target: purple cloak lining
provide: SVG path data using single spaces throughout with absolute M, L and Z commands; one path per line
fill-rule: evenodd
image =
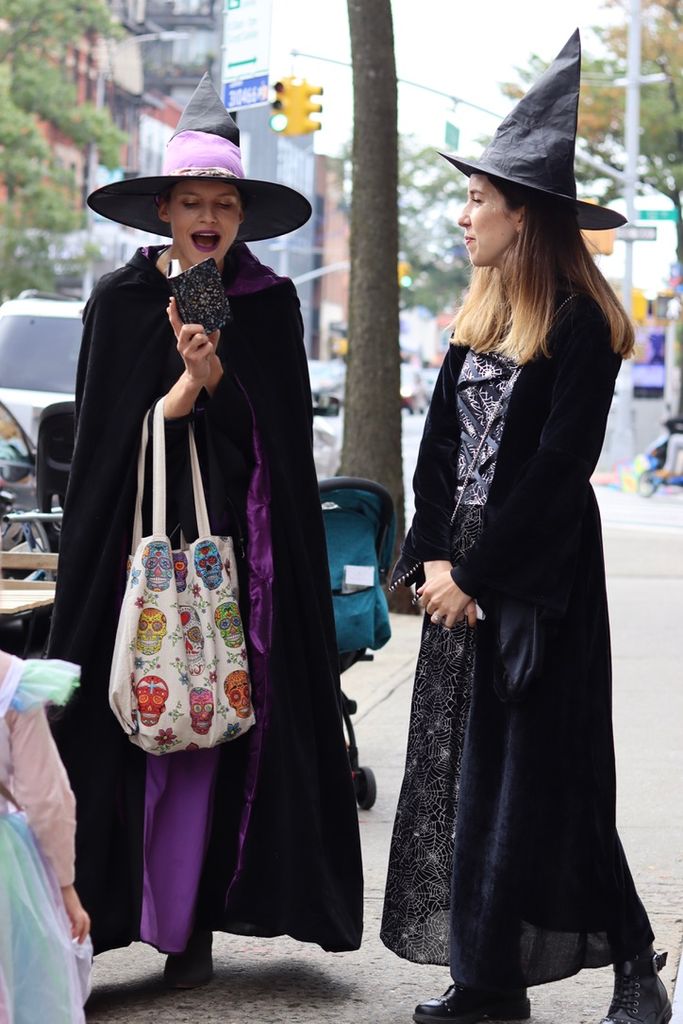
M 215 781 L 221 748 L 204 751 L 180 752 L 165 756 L 146 755 L 143 863 L 143 889 L 140 929 L 140 939 L 168 953 L 183 952 L 193 927 L 197 892 L 211 829 Z M 269 721 L 268 663 L 272 639 L 272 606 L 273 560 L 270 524 L 270 483 L 268 469 L 252 406 L 243 386 L 238 380 L 252 412 L 254 464 L 247 497 L 247 559 L 249 579 L 250 609 L 248 636 L 249 663 L 256 724 L 239 742 L 249 744 L 243 808 L 239 829 L 236 869 L 226 891 L 226 902 L 242 867 L 246 838 L 257 780 L 264 735 Z M 245 246 L 240 261 L 239 279 L 245 267 L 245 289 L 228 290 L 228 294 L 250 294 L 283 281 L 257 261 Z

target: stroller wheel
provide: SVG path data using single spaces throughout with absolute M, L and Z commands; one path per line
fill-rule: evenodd
M 638 479 L 638 493 L 644 497 L 650 497 L 655 493 L 659 481 L 652 473 L 644 472 Z
M 354 783 L 356 798 L 358 805 L 361 809 L 368 810 L 373 806 L 376 800 L 377 790 L 375 776 L 372 770 L 369 768 L 360 767 L 354 774 Z

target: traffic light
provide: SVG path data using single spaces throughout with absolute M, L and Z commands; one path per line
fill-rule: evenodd
M 294 99 L 294 78 L 288 77 L 276 82 L 274 86 L 275 97 L 271 104 L 272 113 L 269 123 L 272 130 L 279 133 L 290 134 L 287 130 L 291 115 Z
M 398 260 L 397 269 L 399 286 L 403 288 L 407 288 L 413 285 L 412 267 L 410 263 L 404 260 Z
M 269 122 L 271 129 L 280 134 L 293 136 L 307 134 L 321 128 L 320 122 L 311 119 L 310 114 L 322 112 L 321 104 L 312 102 L 312 98 L 323 94 L 322 87 L 313 85 L 302 79 L 287 76 L 274 84 L 275 98 L 271 104 L 272 114 Z
M 592 255 L 602 254 L 609 255 L 613 253 L 616 230 L 613 228 L 610 229 L 596 230 L 582 230 L 581 233 L 588 248 Z
M 637 288 L 632 288 L 632 319 L 638 323 L 644 324 L 648 314 L 648 302 L 647 298 L 642 290 Z

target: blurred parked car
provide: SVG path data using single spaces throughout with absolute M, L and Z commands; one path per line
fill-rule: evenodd
M 401 409 L 407 409 L 411 414 L 416 413 L 420 414 L 426 412 L 429 400 L 420 368 L 402 362 L 400 369 L 400 383 Z
M 14 509 L 25 510 L 35 507 L 36 498 L 35 475 L 35 447 L 16 419 L 0 401 L 0 490 L 12 492 Z
M 313 451 L 315 468 L 318 479 L 324 479 L 335 476 L 341 462 L 341 439 L 338 420 L 333 427 L 331 420 L 316 415 L 313 419 Z
M 438 376 L 440 371 L 439 367 L 428 366 L 421 369 L 421 375 L 427 398 L 427 402 L 430 404 Z
M 0 305 L 0 400 L 10 411 L 33 443 L 37 441 L 38 422 L 43 408 L 54 403 L 73 399 L 82 328 L 81 318 L 83 303 L 79 301 L 31 297 L 10 300 Z
M 343 404 L 346 372 L 346 367 L 344 362 L 340 360 L 332 360 L 326 361 L 309 359 L 308 364 L 314 411 L 315 415 L 330 416 L 338 415 Z

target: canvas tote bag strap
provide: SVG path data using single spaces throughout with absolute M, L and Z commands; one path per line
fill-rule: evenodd
M 142 537 L 142 504 L 144 489 L 145 463 L 145 459 L 149 435 L 148 424 L 148 412 L 146 412 L 143 419 L 140 449 L 139 449 L 137 469 L 137 490 L 135 504 L 131 550 L 134 552 L 140 544 Z
M 153 407 L 153 461 L 152 484 L 153 518 L 152 529 L 154 534 L 163 534 L 165 530 L 166 484 L 165 459 L 165 434 L 162 398 Z M 133 524 L 132 551 L 136 550 L 142 539 L 142 506 L 144 490 L 146 452 L 149 440 L 148 413 L 146 413 L 143 420 L 137 472 L 137 491 Z
M 193 493 L 198 534 L 201 539 L 210 536 L 210 526 L 208 512 L 197 451 L 193 427 L 189 425 L 189 446 Z
M 153 433 L 152 446 L 153 450 L 152 493 L 152 527 L 154 535 L 163 535 L 165 531 L 166 487 L 165 444 L 165 423 L 162 398 L 155 405 L 153 413 Z M 193 428 L 190 424 L 188 428 L 189 452 L 194 505 L 199 537 L 207 537 L 210 533 L 210 525 Z M 142 540 L 142 503 L 144 490 L 145 458 L 149 438 L 148 415 L 145 415 L 142 428 L 137 475 L 137 490 L 133 530 L 132 551 L 136 550 Z
M 154 408 L 153 419 L 153 436 L 152 440 L 153 454 L 152 493 L 152 527 L 154 535 L 165 534 L 166 530 L 166 457 L 165 434 L 164 401 L 162 397 L 157 402 Z

